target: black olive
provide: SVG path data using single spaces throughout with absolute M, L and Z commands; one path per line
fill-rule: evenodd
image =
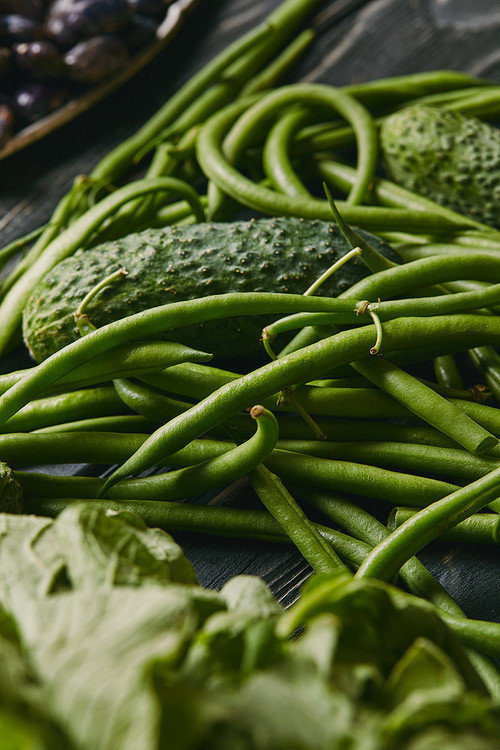
M 130 49 L 134 50 L 144 46 L 155 41 L 158 24 L 151 16 L 137 14 L 133 16 L 126 28 L 121 32 L 121 36 L 125 41 Z
M 12 49 L 15 62 L 19 70 L 35 79 L 41 80 L 63 76 L 65 69 L 64 61 L 61 53 L 53 42 L 43 41 L 27 42 L 14 45 Z
M 93 85 L 102 81 L 126 67 L 129 57 L 128 48 L 121 38 L 113 35 L 100 35 L 81 42 L 67 52 L 64 57 L 67 68 L 67 74 L 69 78 L 77 83 L 85 85 Z
M 29 122 L 34 122 L 45 116 L 50 114 L 60 108 L 69 99 L 69 93 L 65 88 L 45 83 L 29 82 L 17 89 L 14 95 L 15 109 L 15 113 L 22 119 Z
M 55 0 L 49 11 L 46 20 L 46 26 L 47 34 L 51 37 L 61 46 L 66 48 L 73 45 L 82 39 L 97 35 L 118 31 L 125 26 L 132 14 L 126 0 Z
M 151 16 L 161 19 L 166 14 L 166 3 L 161 0 L 126 0 L 133 14 L 137 14 Z
M 3 147 L 7 141 L 11 138 L 14 129 L 15 119 L 12 109 L 6 104 L 0 103 L 0 147 Z
M 15 14 L 0 15 L 0 42 L 6 45 L 26 41 L 33 41 L 42 37 L 42 29 L 39 23 L 31 19 Z

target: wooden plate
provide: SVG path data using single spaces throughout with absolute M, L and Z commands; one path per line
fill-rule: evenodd
M 146 47 L 134 56 L 126 69 L 108 79 L 103 83 L 90 89 L 77 98 L 71 100 L 51 114 L 22 129 L 13 136 L 0 151 L 1 160 L 40 139 L 75 118 L 124 84 L 153 60 L 167 45 L 172 38 L 177 33 L 189 14 L 198 4 L 201 0 L 176 0 L 168 8 L 165 18 L 158 27 L 155 42 Z

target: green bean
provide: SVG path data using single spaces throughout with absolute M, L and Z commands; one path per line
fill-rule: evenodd
M 21 251 L 31 242 L 39 236 L 47 227 L 47 224 L 40 227 L 25 235 L 14 240 L 7 245 L 0 249 L 0 271 L 6 264 L 6 263 Z M 0 289 L 3 293 L 4 285 L 4 279 L 2 279 Z
M 301 509 L 280 480 L 264 466 L 258 466 L 250 472 L 249 479 L 252 486 L 261 501 L 311 566 L 315 572 L 321 573 L 338 574 L 346 569 L 338 556 Z
M 139 515 L 148 526 L 161 528 L 171 533 L 178 531 L 191 532 L 226 537 L 250 539 L 276 543 L 291 543 L 289 538 L 280 525 L 267 511 L 245 509 L 211 505 L 202 505 L 173 502 L 166 503 L 161 501 L 116 499 L 115 500 L 88 498 L 84 502 L 93 503 L 98 507 L 117 512 L 131 512 Z M 332 548 L 342 559 L 359 564 L 369 551 L 369 546 L 347 535 L 318 523 L 313 523 L 315 527 Z M 83 502 L 78 498 L 50 498 L 31 496 L 25 498 L 25 512 L 54 517 L 73 502 Z
M 472 453 L 481 453 L 488 452 L 498 444 L 499 440 L 447 400 L 410 374 L 385 359 L 376 357 L 367 361 L 360 361 L 351 363 L 355 370 L 360 373 L 383 391 L 405 406 L 418 417 L 445 434 Z
M 172 452 L 222 421 L 226 417 L 248 407 L 258 393 L 258 400 L 268 397 L 273 393 L 320 376 L 333 366 L 347 364 L 365 356 L 374 342 L 373 326 L 366 326 L 360 329 L 346 330 L 299 351 L 278 359 L 220 388 L 185 413 L 168 422 L 168 429 L 158 429 L 135 455 L 114 473 L 107 481 L 107 488 L 116 480 L 130 474 L 137 473 L 154 464 L 166 453 Z M 449 341 L 457 338 L 465 349 L 473 333 L 475 346 L 497 341 L 500 330 L 500 321 L 493 317 L 465 315 L 427 317 L 423 326 L 420 318 L 404 318 L 386 322 L 384 329 L 384 350 L 388 353 L 394 349 L 413 347 L 436 340 L 437 336 L 444 335 Z M 484 447 L 498 442 L 491 436 L 484 435 Z M 14 391 L 22 384 L 18 384 L 9 391 Z M 481 438 L 475 447 L 481 447 Z M 7 409 L 4 403 L 4 414 Z
M 500 91 L 498 85 L 488 89 L 475 94 L 471 93 L 470 95 L 456 101 L 448 102 L 447 109 L 458 111 L 468 116 L 474 116 L 483 119 L 496 119 L 500 113 Z
M 157 422 L 151 421 L 138 414 L 103 416 L 53 424 L 33 430 L 31 434 L 37 433 L 68 432 L 92 432 L 96 431 L 101 432 L 122 432 L 143 433 L 150 434 L 157 425 Z
M 240 96 L 245 96 L 268 90 L 275 86 L 304 53 L 316 39 L 316 35 L 313 29 L 306 29 L 303 31 L 284 48 L 281 53 L 277 54 L 262 71 L 252 77 L 242 88 L 240 92 Z
M 500 265 L 498 258 L 479 253 L 464 253 L 453 256 L 433 256 L 412 261 L 371 275 L 350 287 L 349 292 L 349 297 L 360 297 L 368 299 L 382 299 L 396 295 L 400 297 L 413 290 L 421 291 L 425 287 L 436 284 L 442 284 L 459 279 L 471 279 L 496 283 L 500 276 Z M 474 286 L 474 290 L 479 288 Z
M 384 580 L 390 580 L 406 560 L 451 527 L 483 508 L 498 497 L 498 480 L 500 476 L 500 468 L 497 468 L 474 482 L 453 492 L 419 512 L 407 520 L 374 548 L 363 562 L 356 574 L 359 577 L 374 577 Z
M 59 390 L 64 389 L 68 391 L 80 387 L 103 383 L 120 376 L 124 377 L 144 374 L 172 366 L 182 362 L 207 362 L 211 359 L 212 355 L 175 342 L 160 341 L 156 342 L 142 342 L 118 345 L 91 359 L 58 380 L 57 386 Z M 4 392 L 35 369 L 33 367 L 0 375 L 0 393 Z
M 326 494 L 315 489 L 303 491 L 300 495 L 304 501 L 323 513 L 327 518 L 356 538 L 361 540 L 369 545 L 370 549 L 387 537 L 390 532 L 386 526 L 365 509 L 341 494 L 336 492 Z M 428 600 L 444 611 L 454 615 L 463 616 L 462 611 L 453 599 L 442 586 L 416 557 L 411 557 L 402 567 L 399 573 L 401 579 L 412 593 Z
M 279 118 L 270 129 L 263 148 L 262 158 L 264 170 L 275 188 L 289 196 L 311 198 L 311 194 L 302 181 L 297 175 L 291 164 L 288 151 L 294 134 L 308 116 L 308 111 L 300 109 L 292 109 Z
M 410 99 L 397 107 L 399 109 L 416 106 L 433 106 L 449 108 L 452 103 L 459 107 L 466 107 L 472 99 L 472 106 L 475 106 L 479 97 L 485 96 L 488 102 L 492 93 L 493 95 L 498 84 L 493 82 L 483 81 L 483 85 L 478 85 L 474 87 L 460 88 L 448 91 L 444 91 L 434 92 Z
M 455 405 L 463 411 L 475 421 L 496 436 L 500 438 L 500 414 L 498 409 L 494 407 L 472 401 L 466 401 L 450 399 Z
M 433 362 L 435 375 L 438 383 L 444 386 L 454 388 L 458 388 L 460 389 L 464 387 L 462 379 L 455 358 L 451 355 L 442 355 L 444 356 L 434 358 Z
M 432 297 L 420 297 L 386 301 L 374 303 L 373 307 L 382 321 L 410 315 L 425 316 L 471 311 L 491 306 L 500 301 L 500 284 L 493 284 L 468 292 L 461 292 L 451 295 L 444 295 Z M 322 325 L 326 327 L 339 322 L 342 318 L 338 315 L 327 313 L 299 313 L 279 319 L 266 326 L 261 333 L 264 339 L 273 339 L 279 334 L 312 325 L 318 326 Z M 352 324 L 363 325 L 363 317 L 353 318 Z M 357 303 L 355 309 L 360 313 L 367 309 Z
M 167 176 L 153 180 L 140 180 L 121 188 L 102 200 L 91 209 L 86 212 L 69 227 L 55 238 L 25 272 L 18 282 L 8 292 L 0 304 L 0 314 L 2 318 L 2 329 L 0 333 L 0 352 L 4 349 L 19 325 L 24 306 L 38 280 L 58 262 L 67 257 L 84 244 L 99 225 L 120 206 L 138 196 L 160 191 L 174 191 L 179 193 L 189 201 L 199 221 L 204 221 L 204 211 L 196 193 L 188 184 Z
M 365 82 L 350 84 L 344 87 L 347 92 L 359 99 L 367 105 L 386 104 L 398 103 L 414 97 L 420 97 L 436 92 L 452 91 L 469 88 L 473 89 L 490 82 L 458 71 L 446 70 L 424 71 L 398 76 L 377 79 Z
M 447 613 L 439 613 L 442 618 L 453 630 L 462 642 L 470 647 L 479 651 L 496 659 L 500 658 L 500 628 L 499 623 L 475 620 L 471 620 L 466 618 L 455 617 Z
M 447 530 L 439 538 L 451 541 L 484 544 L 500 543 L 500 515 L 497 513 L 482 513 L 475 514 Z M 388 528 L 391 531 L 399 527 L 404 522 L 415 515 L 416 511 L 410 508 L 400 507 L 392 509 L 388 519 Z
M 307 325 L 306 327 L 301 329 L 283 348 L 279 353 L 279 357 L 281 357 L 317 342 L 338 332 L 337 327 L 327 326 Z M 352 373 L 352 371 L 349 367 L 349 372 Z
M 458 484 L 467 483 L 484 475 L 499 465 L 499 459 L 476 456 L 457 448 L 421 445 L 413 443 L 392 442 L 379 440 L 365 441 L 335 442 L 324 440 L 287 440 L 279 439 L 278 444 L 281 449 L 329 459 L 348 461 L 372 465 L 387 469 L 415 474 L 440 477 Z
M 402 496 L 407 504 L 419 508 L 436 500 L 457 489 L 457 485 L 440 480 L 387 470 L 365 464 L 356 464 L 346 461 L 336 461 L 275 449 L 265 461 L 267 468 L 292 487 L 302 486 L 325 491 L 337 491 L 372 497 L 389 504 L 400 504 Z M 111 487 L 106 487 L 106 479 L 82 476 L 55 476 L 31 472 L 15 471 L 25 493 L 49 497 L 100 497 L 105 490 L 109 498 L 164 500 L 183 499 L 202 492 L 193 478 L 200 463 L 174 471 L 137 478 L 120 480 Z M 191 448 L 187 446 L 164 457 L 164 463 L 171 463 L 190 458 L 201 449 L 208 451 L 216 450 L 222 445 L 220 441 L 198 440 Z M 230 453 L 224 450 L 216 459 L 226 466 L 230 460 Z M 171 494 L 178 480 L 177 473 L 182 481 L 182 493 Z M 202 442 L 210 443 L 206 446 L 201 446 Z M 208 461 L 217 461 L 213 456 Z
M 354 418 L 349 415 L 347 418 L 332 418 L 315 416 L 318 425 L 326 436 L 326 440 L 332 441 L 393 442 L 435 446 L 445 448 L 457 448 L 456 443 L 432 428 L 419 424 L 415 425 L 410 423 L 401 424 L 383 419 L 369 418 Z M 280 437 L 279 444 L 285 446 L 286 440 L 306 441 L 310 440 L 310 432 L 302 422 L 295 417 L 285 416 L 277 414 L 280 427 Z
M 376 177 L 372 181 L 365 196 L 365 201 L 374 198 L 378 204 L 396 208 L 402 208 L 437 213 L 454 222 L 465 221 L 463 216 L 457 212 L 439 204 L 432 200 L 409 190 L 387 179 Z M 351 189 L 357 171 L 348 165 L 328 159 L 319 158 L 315 163 L 320 176 L 330 184 L 347 192 Z M 481 228 L 491 230 L 493 235 L 496 231 L 472 219 L 465 219 L 469 221 L 471 227 Z
M 111 432 L 38 432 L 12 432 L 6 435 L 0 435 L 0 451 L 5 461 L 13 468 L 28 467 L 35 462 L 40 465 L 90 463 L 111 465 L 123 461 L 143 443 L 148 435 L 142 434 L 123 434 Z
M 276 449 L 266 461 L 266 466 L 288 484 L 327 491 L 347 492 L 365 497 L 371 497 L 389 504 L 399 503 L 403 497 L 407 505 L 421 507 L 440 498 L 457 488 L 456 484 L 437 479 L 384 469 L 371 465 L 339 460 L 334 460 Z
M 114 387 L 118 395 L 124 404 L 139 414 L 151 420 L 157 424 L 161 424 L 175 416 L 187 410 L 192 405 L 188 402 L 184 402 L 154 391 L 143 384 L 134 382 L 123 378 L 118 378 L 114 380 Z
M 430 243 L 423 245 L 416 244 L 412 245 L 401 245 L 394 247 L 404 263 L 412 262 L 418 260 L 431 257 L 444 256 L 457 257 L 459 254 L 464 252 L 464 246 L 450 243 Z M 489 256 L 494 259 L 500 257 L 500 248 L 481 248 L 477 250 L 473 250 L 473 252 L 480 252 L 482 255 Z M 470 247 L 466 250 L 470 251 Z
M 500 250 L 500 245 L 497 234 L 492 234 L 491 229 L 487 232 L 485 232 L 470 230 L 464 233 L 459 232 L 453 235 L 453 243 L 462 246 L 471 247 L 475 249 L 495 249 Z
M 72 420 L 107 415 L 122 415 L 128 411 L 111 386 L 103 386 L 79 390 L 59 394 L 32 401 L 28 403 L 0 427 L 0 432 L 13 432 L 28 431 Z
M 224 158 L 231 163 L 236 163 L 254 135 L 265 121 L 272 117 L 284 107 L 294 105 L 298 102 L 315 106 L 322 105 L 333 108 L 351 123 L 355 134 L 358 148 L 358 172 L 355 184 L 348 198 L 348 204 L 355 204 L 359 202 L 375 172 L 378 150 L 378 138 L 369 112 L 353 98 L 335 88 L 320 84 L 289 84 L 269 93 L 244 111 L 233 125 L 233 120 L 240 114 L 240 108 L 230 107 L 222 111 L 223 132 L 227 129 L 227 125 L 232 126 L 224 141 Z M 207 167 L 208 163 L 213 171 L 217 166 L 217 159 L 210 159 L 206 148 L 214 150 L 215 145 L 204 137 L 207 124 L 200 131 L 198 142 L 198 161 L 207 175 L 226 192 L 226 186 L 214 179 L 214 175 Z M 212 217 L 216 218 L 217 209 L 212 206 L 210 212 Z M 218 122 L 221 115 L 215 115 L 212 119 Z
M 311 414 L 338 417 L 365 418 L 369 416 L 373 418 L 388 418 L 413 417 L 410 411 L 399 404 L 392 398 L 374 388 L 335 388 L 313 387 L 305 385 L 295 388 L 295 394 L 303 407 Z M 293 404 L 288 406 L 284 400 L 280 405 L 283 410 L 293 411 Z

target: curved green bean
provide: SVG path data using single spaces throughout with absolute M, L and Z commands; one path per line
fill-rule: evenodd
M 321 84 L 289 84 L 269 93 L 246 110 L 233 125 L 224 142 L 224 152 L 228 161 L 237 162 L 238 158 L 259 128 L 261 123 L 266 121 L 287 106 L 308 105 L 313 107 L 322 106 L 333 109 L 349 122 L 355 134 L 357 146 L 357 177 L 348 198 L 349 205 L 359 203 L 374 175 L 378 158 L 378 137 L 373 120 L 368 110 L 353 97 L 337 88 Z
M 262 407 L 252 407 L 251 415 L 256 421 L 257 429 L 253 436 L 240 445 L 227 450 L 227 445 L 219 441 L 201 440 L 171 458 L 176 462 L 182 462 L 183 468 L 119 484 L 118 493 L 113 496 L 126 499 L 181 500 L 224 486 L 246 474 L 265 460 L 274 447 L 278 436 L 278 424 L 272 413 Z M 70 477 L 46 475 L 19 471 L 20 480 L 27 493 L 42 496 L 46 491 L 53 497 L 62 496 L 99 496 L 103 487 L 103 480 L 99 478 L 75 476 Z M 131 444 L 133 440 L 142 441 L 145 435 L 131 436 L 126 435 L 113 437 L 117 450 L 123 450 L 123 445 Z M 49 436 L 54 441 L 61 437 L 61 446 L 68 434 Z M 86 433 L 78 433 L 76 440 L 88 438 L 90 447 L 90 439 Z M 49 435 L 38 435 L 42 440 Z M 99 435 L 96 442 L 102 444 Z
M 293 168 L 289 155 L 289 147 L 293 139 L 294 134 L 308 116 L 308 111 L 300 109 L 292 109 L 279 118 L 269 131 L 263 147 L 262 160 L 265 173 L 271 181 L 274 188 L 290 196 L 312 198 L 311 192 L 306 187 Z
M 500 477 L 500 468 L 496 468 L 476 481 L 453 492 L 409 518 L 371 551 L 356 573 L 358 577 L 373 577 L 383 580 L 391 580 L 406 560 L 451 527 L 478 511 L 499 496 L 498 482 Z
M 242 108 L 241 102 L 236 102 L 211 117 L 201 128 L 197 143 L 197 158 L 204 172 L 222 191 L 238 201 L 243 205 L 264 213 L 278 215 L 295 215 L 307 218 L 319 218 L 327 221 L 331 220 L 331 210 L 328 201 L 287 196 L 259 185 L 247 178 L 233 166 L 226 156 L 221 145 L 224 137 Z M 420 211 L 414 211 L 396 208 L 351 205 L 344 201 L 337 204 L 346 222 L 371 229 L 387 228 L 422 231 L 443 232 L 465 227 L 464 222 L 454 223 L 440 215 L 433 215 Z M 212 219 L 217 219 L 216 211 L 211 205 L 209 195 L 209 214 Z
M 500 543 L 500 515 L 497 513 L 476 513 L 447 530 L 439 537 L 443 540 L 480 544 L 485 544 Z M 404 507 L 393 508 L 388 519 L 388 529 L 391 531 L 399 527 L 408 519 L 413 517 L 417 511 L 413 509 Z

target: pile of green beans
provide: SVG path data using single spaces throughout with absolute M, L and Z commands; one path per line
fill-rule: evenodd
M 40 364 L 0 375 L 0 459 L 10 464 L 22 486 L 26 512 L 53 515 L 77 499 L 101 504 L 104 508 L 132 510 L 161 528 L 294 544 L 315 572 L 396 579 L 411 593 L 426 598 L 471 650 L 471 658 L 491 693 L 500 698 L 500 672 L 487 658 L 500 658 L 500 624 L 470 621 L 416 555 L 436 537 L 493 545 L 500 542 L 500 316 L 500 232 L 410 192 L 377 175 L 379 124 L 393 110 L 424 100 L 490 119 L 500 114 L 499 85 L 450 71 L 430 72 L 340 87 L 317 84 L 277 84 L 315 37 L 307 25 L 320 0 L 285 0 L 266 22 L 221 53 L 181 88 L 137 133 L 105 157 L 88 177 L 78 178 L 45 227 L 0 251 L 0 264 L 8 261 L 22 244 L 32 245 L 14 269 L 0 280 L 0 356 L 17 340 L 21 311 L 38 277 L 72 252 L 147 226 L 233 218 L 242 207 L 264 214 L 335 219 L 353 249 L 358 245 L 369 274 L 336 299 L 280 293 L 223 294 L 156 307 L 92 331 L 92 321 L 81 328 L 82 337 Z M 255 314 L 271 316 L 262 334 L 262 362 L 243 371 L 225 369 L 210 353 L 167 341 L 168 330 L 206 321 Z M 350 224 L 373 230 L 392 243 L 402 263 L 389 263 L 355 233 Z M 227 484 L 246 482 L 253 506 L 243 509 L 221 505 Z M 63 476 L 53 470 L 62 464 L 96 464 L 99 476 Z M 188 502 L 208 492 L 216 493 L 213 505 Z M 144 176 L 126 182 L 141 162 Z M 292 332 L 295 337 L 280 349 L 280 336 Z
M 493 393 L 442 376 L 451 360 L 458 373 L 456 356 L 473 350 L 485 355 L 500 339 L 500 319 L 486 308 L 498 295 L 496 283 L 468 293 L 390 300 L 390 294 L 469 273 L 474 264 L 464 255 L 453 272 L 448 264 L 418 261 L 410 284 L 412 262 L 374 273 L 339 299 L 283 294 L 230 294 L 175 303 L 137 314 L 94 330 L 88 324 L 82 337 L 37 366 L 2 375 L 0 457 L 15 469 L 29 513 L 53 514 L 77 500 L 101 503 L 106 507 L 131 509 L 162 528 L 293 543 L 315 571 L 332 575 L 352 569 L 355 576 L 399 577 L 402 585 L 432 603 L 472 650 L 477 668 L 493 694 L 498 695 L 500 680 L 488 657 L 500 657 L 500 637 L 494 624 L 466 620 L 456 604 L 414 556 L 430 541 L 444 532 L 467 543 L 498 544 L 500 515 L 499 464 L 500 413 Z M 268 327 L 274 335 L 315 322 L 330 335 L 243 372 L 226 370 L 210 361 L 210 355 L 173 342 L 150 340 L 170 329 L 213 318 L 256 313 L 285 314 L 285 318 Z M 200 506 L 186 501 L 245 478 L 266 510 Z M 439 379 L 423 378 L 392 361 L 407 350 L 427 353 L 429 349 L 440 352 Z M 55 475 L 50 466 L 66 464 L 109 466 L 108 477 Z M 380 323 L 360 311 L 367 307 L 366 291 L 376 295 L 382 287 L 389 300 L 371 303 Z M 369 353 L 382 326 L 379 357 Z M 362 508 L 366 502 L 378 508 L 375 518 Z M 327 521 L 311 518 L 311 509 Z M 488 358 L 490 370 L 499 362 Z

